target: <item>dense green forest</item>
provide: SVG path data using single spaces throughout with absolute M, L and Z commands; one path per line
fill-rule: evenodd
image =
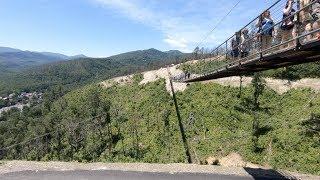
M 144 162 L 161 163 L 186 162 L 186 157 L 179 129 L 173 101 L 165 87 L 165 81 L 161 80 L 143 85 L 138 84 L 142 78 L 142 74 L 134 75 L 134 81 L 126 86 L 119 86 L 115 85 L 107 89 L 95 84 L 89 85 L 58 98 L 61 90 L 57 89 L 46 93 L 46 102 L 41 105 L 35 105 L 20 112 L 15 109 L 3 114 L 0 119 L 0 159 L 52 160 L 90 162 L 102 161 L 107 162 Z M 292 90 L 281 95 L 266 87 L 260 76 L 256 75 L 253 79 L 252 85 L 243 89 L 241 97 L 239 97 L 239 89 L 212 83 L 203 84 L 199 83 L 192 84 L 183 92 L 177 93 L 177 99 L 183 122 L 193 162 L 201 163 L 209 156 L 221 157 L 233 152 L 238 152 L 248 161 L 265 165 L 270 165 L 276 168 L 315 174 L 320 175 L 319 167 L 320 163 L 320 128 L 319 124 L 320 112 L 320 96 L 309 89 Z
M 86 58 L 78 60 L 67 61 L 43 65 L 29 69 L 20 73 L 13 73 L 2 71 L 0 74 L 0 96 L 9 94 L 15 92 L 43 91 L 49 88 L 62 87 L 66 92 L 75 89 L 84 85 L 118 76 L 126 75 L 147 70 L 155 69 L 173 63 L 180 61 L 187 55 L 180 52 L 180 54 L 174 51 L 162 52 L 155 49 L 149 49 L 147 50 L 130 52 L 113 56 L 109 58 Z

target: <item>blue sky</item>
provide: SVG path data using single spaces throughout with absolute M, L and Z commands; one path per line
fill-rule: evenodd
M 164 51 L 173 49 L 177 49 L 185 52 L 192 51 L 195 47 L 216 24 L 234 5 L 239 0 L 0 0 L 0 46 L 12 47 L 24 50 L 57 52 L 68 55 L 83 54 L 93 57 L 104 57 L 129 51 L 144 49 L 155 48 Z M 277 0 L 241 0 L 240 4 L 235 8 L 225 21 L 205 40 L 204 44 L 213 47 L 220 43 L 250 21 L 261 12 Z

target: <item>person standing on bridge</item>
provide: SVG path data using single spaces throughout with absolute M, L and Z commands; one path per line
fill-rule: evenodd
M 300 9 L 302 9 L 299 13 L 299 17 L 301 25 L 303 26 L 306 32 L 310 32 L 312 28 L 311 27 L 309 12 L 310 12 L 310 8 L 309 6 L 310 0 L 300 0 L 299 5 L 300 5 Z M 307 38 L 307 40 L 310 40 L 311 39 L 311 35 L 308 35 Z
M 312 29 L 313 31 L 318 30 L 319 30 L 320 26 L 320 0 L 311 0 L 312 3 L 314 3 L 311 7 L 311 17 Z M 318 31 L 319 32 L 315 32 L 313 36 L 315 38 L 320 39 L 320 32 Z
M 303 24 L 304 25 L 306 25 L 306 23 L 308 20 L 308 19 L 310 8 L 306 6 L 310 3 L 310 0 L 300 0 L 299 3 L 301 11 L 299 12 L 300 20 Z
M 273 35 L 277 37 L 277 33 L 274 27 L 275 24 L 274 23 L 273 19 L 271 18 L 271 14 L 269 10 L 265 10 L 267 11 L 264 11 L 258 20 L 256 27 L 259 28 L 259 32 L 258 37 L 260 35 L 261 46 L 262 50 L 264 50 L 270 48 L 272 45 L 272 41 Z
M 282 34 L 281 43 L 285 43 L 284 42 L 294 38 L 296 37 L 296 27 L 294 21 L 294 17 L 295 9 L 293 8 L 294 0 L 288 0 L 284 9 L 283 10 L 283 16 L 282 21 L 283 21 L 280 27 L 282 31 Z M 295 41 L 290 41 L 289 43 L 289 47 L 291 47 L 295 45 Z M 281 49 L 285 48 L 286 44 L 282 45 L 281 44 L 280 49 Z
M 251 46 L 249 40 L 250 38 L 248 34 L 248 30 L 249 29 L 245 28 L 242 30 L 241 41 L 240 49 L 241 53 L 241 58 L 243 58 L 247 57 L 249 53 L 250 47 Z
M 231 41 L 231 46 L 230 44 L 231 51 L 232 61 L 234 61 L 238 59 L 239 55 L 239 46 L 241 42 L 241 34 L 240 32 L 236 32 L 235 35 L 235 36 Z
M 304 8 L 300 13 L 300 19 L 303 27 L 305 27 L 305 31 L 306 33 L 310 33 L 312 30 L 316 30 L 320 28 L 320 1 L 318 0 L 300 0 L 300 7 L 301 9 Z M 309 41 L 313 39 L 313 38 L 317 38 L 320 39 L 320 32 L 318 32 L 313 35 L 314 34 L 308 34 L 306 38 L 307 41 Z M 314 3 L 311 5 L 309 4 Z

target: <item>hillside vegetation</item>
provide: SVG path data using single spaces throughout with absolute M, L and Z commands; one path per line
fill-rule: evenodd
M 142 74 L 133 76 L 133 82 L 125 86 L 113 86 L 107 89 L 94 84 L 69 93 L 52 103 L 25 108 L 22 113 L 14 109 L 3 115 L 0 119 L 0 147 L 11 147 L 0 151 L 0 159 L 52 160 L 90 162 L 102 161 L 107 162 L 144 162 L 161 163 L 186 162 L 186 157 L 179 129 L 173 101 L 165 87 L 165 80 L 161 80 L 143 85 L 138 85 L 142 78 Z M 319 95 L 308 89 L 291 90 L 281 95 L 267 88 L 259 76 L 254 76 L 252 85 L 243 89 L 242 96 L 238 97 L 239 89 L 212 83 L 202 84 L 198 83 L 192 84 L 184 91 L 177 94 L 177 98 L 193 162 L 202 164 L 208 156 L 222 157 L 232 152 L 238 152 L 248 161 L 265 165 L 270 165 L 276 168 L 315 174 L 320 175 L 319 167 L 320 163 L 320 135 L 319 131 L 320 99 Z M 50 96 L 54 96 L 59 92 L 52 92 Z M 21 142 L 25 144 L 12 145 Z

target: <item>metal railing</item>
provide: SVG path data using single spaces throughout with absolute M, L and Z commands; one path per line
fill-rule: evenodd
M 283 19 L 283 10 L 288 0 L 279 0 L 266 10 L 270 11 L 271 17 L 274 23 L 269 29 L 262 30 L 261 25 L 257 23 L 261 17 L 261 15 L 258 16 L 245 26 L 237 32 L 242 33 L 244 29 L 247 29 L 249 38 L 244 43 L 238 43 L 237 46 L 231 47 L 232 41 L 237 41 L 235 35 L 232 36 L 213 50 L 210 52 L 209 58 L 205 58 L 202 60 L 215 62 L 220 61 L 224 61 L 224 64 L 222 66 L 210 67 L 203 67 L 201 75 L 191 75 L 189 79 L 184 75 L 180 75 L 176 77 L 173 77 L 173 80 L 178 81 L 183 81 L 199 77 L 205 76 L 209 74 L 217 72 L 221 69 L 236 65 L 240 65 L 246 62 L 257 59 L 263 60 L 267 56 L 281 52 L 282 50 L 293 49 L 298 50 L 301 44 L 304 44 L 311 40 L 306 38 L 308 36 L 316 33 L 320 31 L 320 28 L 307 32 L 305 31 L 305 27 L 302 26 L 303 22 L 300 21 L 301 12 L 305 12 L 311 8 L 315 3 L 319 3 L 319 0 L 312 2 L 305 6 L 300 8 L 300 2 L 299 0 L 294 4 L 293 9 L 295 9 L 295 12 Z M 288 39 L 283 39 L 283 33 L 281 29 L 281 24 L 289 19 L 294 19 L 294 23 L 295 35 L 289 35 L 292 36 Z M 273 32 L 271 45 L 267 47 L 262 48 L 262 38 L 267 31 L 271 30 L 274 32 L 278 32 L 276 37 Z M 241 57 L 241 53 L 240 48 L 244 45 L 248 46 L 248 55 Z M 238 53 L 238 57 L 232 57 L 232 52 Z M 225 48 L 224 51 L 220 49 Z

